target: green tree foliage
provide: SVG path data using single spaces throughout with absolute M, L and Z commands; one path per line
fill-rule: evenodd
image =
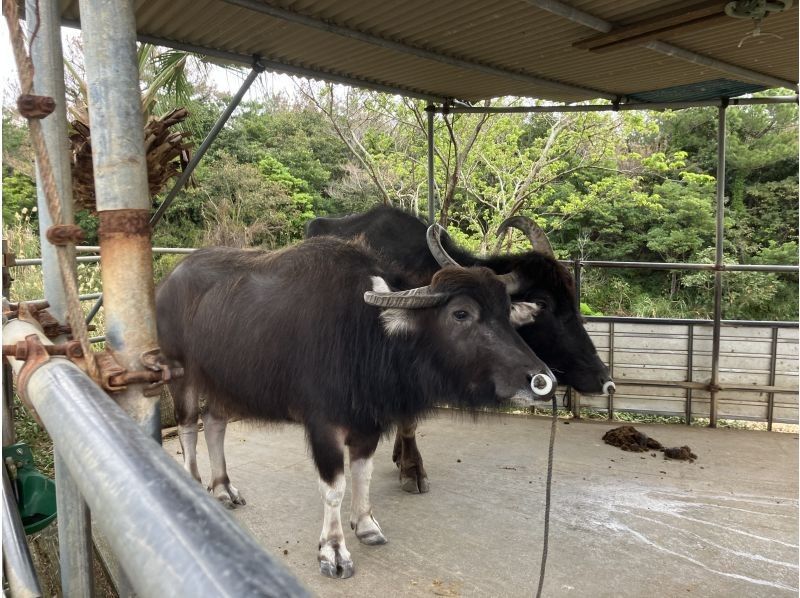
M 714 262 L 717 110 L 711 108 L 658 113 L 462 114 L 435 117 L 434 180 L 441 220 L 458 243 L 477 252 L 491 252 L 497 243 L 495 232 L 500 221 L 517 213 L 534 219 L 548 234 L 560 259 L 672 262 Z M 363 91 L 303 82 L 292 97 L 274 96 L 241 105 L 195 173 L 196 185 L 180 193 L 153 237 L 158 245 L 191 246 L 212 243 L 273 248 L 301 240 L 304 222 L 315 215 L 359 212 L 383 202 L 425 215 L 427 208 L 426 114 L 421 102 Z M 725 262 L 797 264 L 798 179 L 797 106 L 788 105 L 734 107 L 727 111 L 729 129 L 726 170 Z M 586 268 L 582 274 L 582 312 L 644 316 L 707 317 L 711 314 L 713 277 L 709 272 Z M 724 318 L 796 319 L 798 306 L 796 274 L 724 273 Z M 25 131 L 4 117 L 3 128 L 5 219 L 32 203 L 33 182 L 24 167 Z M 195 79 L 183 99 L 191 114 L 189 126 L 200 138 L 212 125 L 228 99 Z M 190 79 L 178 55 L 165 54 L 164 67 L 181 76 L 183 90 Z M 527 242 L 518 232 L 505 239 L 505 247 L 515 252 L 527 248 Z M 142 70 L 151 84 L 163 81 L 156 63 Z M 484 101 L 486 105 L 520 104 L 522 99 Z M 78 219 L 92 233 L 94 221 L 85 214 Z M 170 94 L 165 90 L 154 95 L 157 100 Z

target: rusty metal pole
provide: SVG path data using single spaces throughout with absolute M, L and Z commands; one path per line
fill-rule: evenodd
M 722 270 L 724 262 L 724 214 L 726 155 L 726 114 L 727 102 L 723 102 L 718 109 L 718 158 L 716 178 L 716 230 L 714 284 L 713 326 L 712 347 L 712 366 L 710 386 L 709 427 L 715 428 L 717 424 L 717 397 L 719 382 L 719 370 L 721 335 L 722 303 Z
M 71 169 L 68 143 L 64 67 L 60 33 L 60 13 L 58 0 L 26 0 L 26 11 L 29 34 L 37 33 L 32 39 L 30 50 L 34 68 L 34 87 L 37 94 L 52 97 L 56 105 L 55 111 L 42 121 L 42 130 L 61 201 L 62 224 L 73 224 Z M 72 476 L 64 464 L 59 445 L 54 444 L 54 457 L 58 521 L 60 575 L 62 592 L 67 596 L 94 596 L 94 589 L 90 512 Z M 55 247 L 46 238 L 46 230 L 52 223 L 39 172 L 37 167 L 37 196 L 44 288 L 44 297 L 48 301 L 50 313 L 61 323 L 66 323 L 67 304 Z M 75 259 L 74 248 L 71 257 Z
M 96 199 L 100 223 L 99 232 L 107 343 L 120 364 L 130 370 L 142 370 L 140 354 L 157 347 L 152 259 L 149 219 L 150 208 L 143 134 L 143 121 L 136 50 L 134 7 L 132 0 L 109 2 L 101 0 L 80 0 L 80 11 L 84 45 L 89 111 L 92 127 L 92 150 Z M 142 384 L 132 385 L 114 397 L 126 412 L 156 441 L 160 443 L 160 423 L 157 397 L 145 397 Z

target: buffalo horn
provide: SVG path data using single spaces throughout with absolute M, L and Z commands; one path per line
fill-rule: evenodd
M 370 305 L 385 308 L 418 309 L 439 305 L 447 301 L 449 295 L 445 293 L 438 293 L 432 292 L 429 286 L 425 286 L 408 290 L 391 292 L 366 291 L 364 294 L 364 301 Z
M 523 216 L 513 216 L 503 221 L 499 226 L 497 232 L 498 241 L 495 248 L 496 253 L 500 251 L 502 243 L 508 228 L 516 228 L 522 231 L 530 241 L 533 249 L 538 252 L 553 258 L 555 257 L 552 247 L 543 230 L 530 218 Z
M 441 231 L 445 229 L 439 225 L 434 223 L 427 230 L 426 237 L 429 250 L 440 266 L 445 267 L 450 266 L 461 267 L 444 249 L 441 242 Z

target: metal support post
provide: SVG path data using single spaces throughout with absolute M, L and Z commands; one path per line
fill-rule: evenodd
M 42 129 L 61 201 L 62 224 L 73 224 L 71 169 L 69 155 L 63 59 L 60 32 L 60 8 L 57 0 L 26 0 L 26 11 L 29 33 L 37 31 L 31 42 L 31 56 L 34 66 L 34 87 L 37 94 L 52 97 L 57 105 L 55 111 L 42 121 Z M 54 443 L 55 474 L 57 507 L 59 514 L 59 555 L 62 591 L 67 596 L 94 596 L 93 555 L 91 536 L 91 517 L 87 506 L 68 470 L 60 465 L 60 446 Z M 66 322 L 66 297 L 59 270 L 56 248 L 47 241 L 45 232 L 52 223 L 39 172 L 37 167 L 37 196 L 45 299 L 50 303 L 49 312 L 60 322 Z
M 710 388 L 709 427 L 715 428 L 717 424 L 717 405 L 716 401 L 718 392 L 722 309 L 722 269 L 724 262 L 724 220 L 726 137 L 726 112 L 727 104 L 723 102 L 718 111 L 718 154 L 716 190 L 716 236 L 714 282 L 713 330 L 712 345 L 712 366 Z
M 429 224 L 434 224 L 436 212 L 435 199 L 434 172 L 434 126 L 435 108 L 431 103 L 426 107 L 427 121 L 427 166 L 428 188 L 428 220 Z
M 159 207 L 150 219 L 150 225 L 152 229 L 159 222 L 177 195 L 181 191 L 192 174 L 227 122 L 234 111 L 238 106 L 246 93 L 260 74 L 265 70 L 262 64 L 255 59 L 250 72 L 223 112 L 219 117 L 194 154 L 192 158 Z M 103 303 L 102 294 L 97 300 L 87 316 L 86 320 L 89 324 L 96 315 Z
M 52 97 L 56 105 L 55 111 L 41 121 L 43 135 L 61 201 L 62 224 L 73 224 L 71 167 L 69 157 L 63 59 L 60 34 L 60 13 L 57 2 L 52 0 L 26 0 L 26 11 L 29 36 L 36 32 L 31 42 L 30 51 L 34 69 L 34 89 L 37 94 Z M 37 164 L 36 174 L 37 188 L 37 199 L 44 293 L 44 297 L 50 303 L 49 312 L 60 322 L 66 322 L 66 298 L 60 275 L 56 249 L 46 238 L 46 232 L 52 223 Z M 38 14 L 39 22 L 35 22 Z
M 99 0 L 80 0 L 84 45 L 89 111 L 92 124 L 92 149 L 96 200 L 100 224 L 99 229 L 103 288 L 105 297 L 106 332 L 107 342 L 120 364 L 128 370 L 142 370 L 140 355 L 157 347 L 152 255 L 149 224 L 150 206 L 143 135 L 143 125 L 136 54 L 136 37 L 133 0 L 110 3 Z M 161 442 L 158 397 L 148 397 L 143 394 L 143 384 L 134 384 L 114 396 L 120 405 L 155 441 Z
M 776 381 L 777 359 L 777 354 L 779 339 L 779 331 L 777 327 L 773 327 L 771 339 L 771 352 L 770 369 L 768 385 L 772 387 L 774 386 Z M 767 430 L 772 432 L 774 420 L 774 406 L 775 392 L 768 392 L 767 419 Z
M 582 266 L 580 258 L 575 258 L 573 261 L 573 272 L 575 284 L 575 296 L 576 308 L 580 313 L 581 293 L 581 270 Z
M 694 350 L 694 324 L 688 324 L 687 355 L 687 382 L 693 382 Z M 686 425 L 691 425 L 692 415 L 692 407 L 693 389 L 689 385 L 686 390 L 685 421 Z
M 614 350 L 615 342 L 614 344 L 615 327 L 614 322 L 609 322 L 609 359 L 608 368 L 610 377 L 614 380 Z M 614 392 L 609 392 L 607 396 L 607 419 L 611 422 L 614 418 Z
M 38 597 L 43 595 L 39 583 L 28 546 L 26 537 L 12 485 L 4 464 L 2 468 L 2 535 L 3 569 L 4 577 L 9 586 L 10 595 L 16 597 Z

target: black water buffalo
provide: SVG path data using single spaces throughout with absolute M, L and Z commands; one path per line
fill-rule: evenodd
M 384 262 L 403 269 L 416 285 L 427 284 L 444 263 L 456 262 L 464 266 L 484 266 L 499 274 L 515 273 L 520 281 L 512 293 L 512 300 L 521 318 L 515 321 L 517 333 L 552 370 L 559 382 L 586 393 L 613 392 L 614 386 L 605 364 L 601 361 L 591 340 L 583 325 L 583 320 L 576 307 L 574 281 L 568 270 L 556 260 L 544 233 L 530 220 L 517 217 L 502 223 L 498 238 L 510 226 L 521 228 L 532 242 L 534 250 L 516 254 L 496 254 L 483 258 L 461 249 L 443 232 L 440 238 L 426 238 L 426 224 L 414 216 L 396 208 L 381 206 L 364 213 L 338 218 L 316 218 L 306 224 L 306 237 L 315 237 L 325 235 L 343 238 L 358 238 L 378 252 Z M 410 421 L 398 428 L 393 457 L 400 470 L 400 478 L 403 489 L 410 492 L 426 492 L 430 487 L 415 438 L 416 422 Z
M 324 502 L 324 520 L 318 555 L 321 572 L 329 577 L 350 577 L 354 567 L 345 544 L 339 509 L 345 492 L 344 447 L 348 446 L 353 487 L 350 523 L 360 541 L 377 545 L 387 541 L 372 513 L 369 494 L 373 455 L 380 437 L 401 421 L 414 421 L 442 399 L 468 407 L 486 407 L 510 400 L 532 404 L 537 381 L 554 386 L 551 373 L 514 331 L 509 319 L 510 302 L 506 287 L 516 287 L 516 276 L 499 277 L 486 268 L 446 268 L 435 274 L 429 286 L 393 292 L 385 281 L 398 279 L 363 244 L 321 237 L 278 252 L 213 248 L 199 250 L 179 264 L 157 291 L 158 334 L 164 356 L 185 368 L 185 377 L 171 384 L 186 470 L 199 481 L 196 452 L 200 396 L 206 401 L 202 416 L 210 457 L 212 494 L 229 506 L 245 502 L 227 476 L 223 445 L 226 423 L 231 416 L 254 420 L 303 423 L 320 479 L 319 486 Z

